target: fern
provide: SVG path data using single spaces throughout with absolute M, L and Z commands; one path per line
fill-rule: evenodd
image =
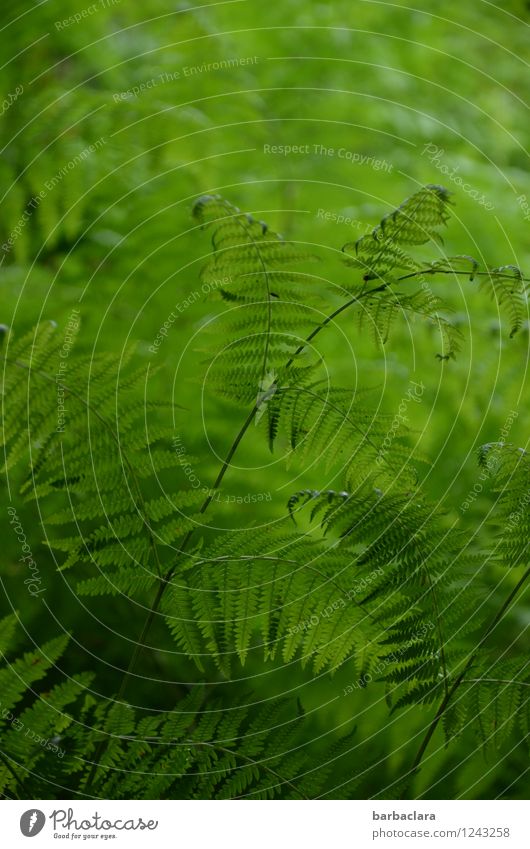
M 194 491 L 163 492 L 159 478 L 163 471 L 176 465 L 176 454 L 169 448 L 170 428 L 146 422 L 144 405 L 135 403 L 135 390 L 145 377 L 142 371 L 120 374 L 128 359 L 117 361 L 106 357 L 71 360 L 68 371 L 68 383 L 63 383 L 68 411 L 68 427 L 58 425 L 56 375 L 59 371 L 59 353 L 64 342 L 54 326 L 45 325 L 7 348 L 4 401 L 4 430 L 5 470 L 11 472 L 19 465 L 31 463 L 20 491 L 27 500 L 49 505 L 45 518 L 46 525 L 60 529 L 61 535 L 46 539 L 52 550 L 66 555 L 56 561 L 62 570 L 84 563 L 98 570 L 98 576 L 80 584 L 79 591 L 92 594 L 142 592 L 153 586 L 161 575 L 161 559 L 164 551 L 172 552 L 178 539 L 195 524 L 192 509 L 202 502 L 204 494 Z M 146 487 L 164 494 L 145 498 Z M 121 375 L 116 382 L 112 374 Z
M 88 795 L 93 782 L 91 758 L 97 740 L 103 737 L 108 743 L 95 776 L 100 794 L 110 798 L 202 798 L 206 792 L 209 798 L 308 798 L 307 791 L 316 796 L 325 783 L 328 770 L 315 770 L 308 758 L 304 741 L 305 718 L 296 705 L 285 699 L 263 707 L 250 716 L 247 709 L 241 708 L 227 712 L 213 702 L 207 710 L 202 708 L 205 693 L 197 687 L 172 711 L 138 716 L 133 708 L 124 703 L 104 704 L 85 694 L 94 676 L 83 673 L 42 693 L 26 708 L 16 715 L 11 711 L 31 685 L 45 676 L 67 646 L 62 637 L 0 669 L 2 687 L 1 722 L 8 729 L 3 735 L 3 754 L 0 763 L 0 791 L 17 796 L 30 781 L 36 794 L 45 793 L 51 782 L 67 787 L 70 795 L 81 798 Z M 12 618 L 0 621 L 0 633 L 13 632 L 14 622 Z M 38 777 L 44 763 L 49 763 L 46 780 Z M 340 747 L 347 749 L 352 736 L 344 736 Z M 335 744 L 329 751 L 329 757 L 337 757 Z M 72 715 L 77 704 L 78 718 Z
M 527 288 L 528 281 L 524 277 L 520 268 L 514 265 L 506 265 L 499 267 L 482 270 L 479 262 L 469 256 L 462 255 L 432 262 L 433 273 L 464 274 L 469 275 L 469 281 L 478 281 L 479 290 L 488 291 L 492 299 L 497 303 L 500 310 L 505 313 L 510 322 L 510 339 L 518 332 L 527 318 L 528 311 Z
M 353 255 L 350 264 L 363 270 L 363 281 L 378 279 L 388 281 L 395 269 L 407 269 L 415 272 L 422 265 L 404 250 L 410 246 L 422 245 L 429 241 L 441 243 L 440 228 L 445 225 L 449 217 L 449 202 L 450 194 L 444 187 L 436 185 L 427 185 L 405 201 L 395 210 L 385 216 L 372 232 L 353 243 L 347 243 L 342 250 Z
M 216 355 L 208 374 L 208 385 L 223 395 L 238 401 L 247 402 L 256 398 L 278 379 L 288 379 L 296 374 L 298 380 L 312 372 L 313 365 L 298 358 L 297 349 L 313 323 L 314 311 L 309 306 L 315 281 L 307 274 L 289 269 L 292 264 L 315 259 L 309 252 L 296 246 L 269 229 L 265 223 L 245 214 L 218 196 L 203 196 L 194 203 L 193 214 L 201 227 L 212 228 L 212 257 L 203 268 L 201 278 L 206 288 L 217 293 L 232 306 L 217 331 L 225 343 L 215 345 Z
M 222 311 L 211 327 L 207 387 L 247 408 L 247 416 L 209 490 L 198 492 L 181 480 L 182 455 L 175 452 L 165 416 L 186 414 L 168 405 L 148 405 L 141 395 L 148 377 L 130 349 L 125 357 L 70 355 L 67 375 L 59 381 L 66 404 L 66 426 L 58 426 L 58 380 L 64 337 L 54 323 L 44 323 L 20 339 L 9 335 L 4 345 L 3 422 L 4 472 L 19 485 L 21 503 L 37 511 L 55 564 L 83 599 L 130 598 L 148 609 L 138 642 L 106 700 L 91 690 L 94 673 L 89 670 L 56 682 L 67 637 L 56 639 L 14 661 L 15 619 L 0 622 L 0 646 L 7 663 L 0 673 L 1 696 L 7 719 L 0 773 L 4 794 L 45 796 L 53 785 L 79 798 L 309 798 L 356 793 L 364 771 L 351 769 L 352 734 L 334 734 L 311 746 L 312 719 L 294 699 L 259 699 L 243 693 L 237 706 L 227 701 L 225 688 L 245 671 L 309 668 L 311 675 L 332 675 L 346 667 L 350 683 L 342 694 L 361 698 L 369 683 L 380 688 L 391 713 L 420 710 L 433 713 L 409 772 L 414 774 L 440 722 L 448 744 L 472 725 L 482 746 L 502 746 L 527 727 L 527 667 L 518 645 L 511 646 L 500 666 L 488 642 L 527 580 L 528 554 L 530 469 L 527 452 L 503 443 L 482 446 L 478 462 L 489 470 L 495 507 L 486 524 L 487 551 L 479 545 L 475 529 L 458 525 L 450 506 L 444 509 L 421 488 L 416 464 L 425 460 L 410 449 L 408 430 L 371 404 L 371 392 L 332 385 L 323 376 L 315 338 L 346 310 L 354 314 L 362 331 L 371 322 L 380 343 L 386 343 L 400 314 L 433 321 L 442 335 L 441 359 L 454 358 L 463 340 L 448 318 L 449 306 L 422 285 L 430 278 L 461 274 L 495 284 L 496 297 L 511 310 L 512 330 L 522 324 L 526 280 L 511 266 L 482 272 L 469 256 L 427 262 L 411 256 L 410 249 L 440 240 L 448 218 L 449 193 L 440 186 L 426 186 L 381 221 L 372 233 L 346 249 L 362 279 L 343 287 L 340 303 L 327 304 L 319 277 L 291 268 L 313 257 L 217 196 L 201 196 L 192 210 L 197 224 L 211 231 L 213 251 L 202 272 L 202 284 L 221 300 Z M 230 531 L 207 525 L 215 493 L 221 489 L 235 452 L 255 421 L 272 451 L 286 446 L 290 464 L 315 480 L 291 494 L 273 524 Z M 186 681 L 181 698 L 154 711 L 136 709 L 124 698 L 156 619 L 167 624 L 171 672 Z M 479 602 L 484 564 L 514 576 L 509 595 Z M 44 765 L 43 740 L 63 753 Z M 52 679 L 49 690 L 36 692 L 33 687 L 47 675 Z M 325 782 L 339 768 L 336 791 Z M 337 488 L 321 483 L 331 472 Z M 32 740 L 17 730 L 32 727 Z M 391 431 L 391 451 L 382 450 Z
M 530 540 L 530 515 L 528 507 L 530 500 L 530 457 L 527 451 L 510 443 L 488 443 L 479 448 L 479 465 L 488 472 L 492 485 L 492 493 L 497 496 L 496 500 L 495 523 L 498 537 L 494 549 L 494 555 L 504 566 L 513 567 L 524 565 L 528 561 Z

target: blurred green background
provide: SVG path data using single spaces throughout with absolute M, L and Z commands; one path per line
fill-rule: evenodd
M 120 0 L 51 0 L 36 6 L 26 0 L 10 0 L 3 24 L 0 79 L 2 94 L 0 241 L 0 254 L 1 319 L 17 336 L 44 319 L 65 325 L 73 308 L 80 308 L 82 324 L 76 351 L 119 351 L 136 341 L 136 362 L 159 368 L 149 382 L 150 399 L 176 401 L 175 431 L 195 460 L 194 473 L 209 486 L 246 412 L 203 392 L 204 358 L 200 351 L 204 326 L 220 310 L 222 302 L 202 296 L 199 272 L 211 245 L 190 219 L 191 202 L 200 194 L 217 192 L 287 236 L 309 245 L 322 259 L 313 271 L 329 289 L 330 306 L 340 302 L 332 289 L 354 273 L 343 264 L 340 249 L 425 183 L 441 183 L 454 192 L 454 211 L 442 247 L 423 247 L 417 254 L 428 260 L 463 253 L 490 265 L 515 264 L 530 273 L 530 223 L 519 196 L 530 195 L 527 148 L 529 144 L 528 4 L 521 2 L 424 2 L 416 10 L 407 2 L 285 0 L 274 5 L 242 0 L 190 8 L 184 3 Z M 456 516 L 477 479 L 476 447 L 498 438 L 512 410 L 518 411 L 508 439 L 523 446 L 527 443 L 528 324 L 512 339 L 495 303 L 478 291 L 476 282 L 449 279 L 431 284 L 450 304 L 465 339 L 457 361 L 439 362 L 434 356 L 441 347 L 436 328 L 399 322 L 383 348 L 347 314 L 318 339 L 328 369 L 337 385 L 372 388 L 383 411 L 394 415 L 411 379 L 425 384 L 422 403 L 408 406 L 415 450 L 432 458 L 424 479 L 425 490 Z M 408 760 L 428 716 L 405 711 L 389 720 L 382 693 L 376 686 L 341 697 L 349 678 L 347 664 L 333 677 L 311 678 L 296 665 L 271 670 L 254 661 L 227 688 L 234 703 L 251 689 L 255 699 L 291 691 L 311 714 L 315 737 L 357 725 L 359 748 L 351 757 L 361 763 L 367 749 L 381 764 L 362 779 L 360 795 L 380 794 Z M 77 643 L 68 656 L 71 668 L 98 666 L 100 692 L 112 694 L 116 676 L 111 664 L 122 668 L 139 627 L 125 603 L 107 602 L 96 609 L 101 625 L 72 596 L 65 578 L 54 577 L 52 560 L 43 542 L 37 511 L 17 502 L 15 479 L 10 491 L 50 587 L 48 600 L 63 628 L 73 630 Z M 516 748 L 485 761 L 470 733 L 446 753 L 439 738 L 414 790 L 429 797 L 524 797 L 524 760 Z M 270 493 L 270 500 L 258 505 L 216 504 L 210 518 L 214 526 L 235 527 L 282 516 L 291 491 L 323 481 L 318 466 L 296 476 L 279 455 L 271 458 L 264 439 L 250 438 L 242 446 L 226 482 L 225 494 Z M 18 541 L 7 527 L 2 560 L 3 606 L 18 608 L 28 644 L 57 632 L 58 623 L 35 607 L 18 585 Z M 153 634 L 160 677 L 200 680 L 192 665 L 176 669 L 163 628 Z M 479 525 L 491 505 L 484 492 L 466 512 Z M 171 698 L 139 683 L 134 697 L 139 704 Z M 155 354 L 149 350 L 171 311 L 179 315 Z M 526 620 L 514 617 L 505 627 L 515 635 Z M 184 471 L 175 467 L 177 485 L 186 486 Z M 325 487 L 341 483 L 328 476 Z

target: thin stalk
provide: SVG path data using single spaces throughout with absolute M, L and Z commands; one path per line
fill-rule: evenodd
M 518 680 L 519 679 L 506 679 L 484 678 L 468 678 L 461 682 L 464 683 L 473 683 L 471 684 L 480 683 L 495 683 L 509 685 L 516 685 L 522 687 L 530 687 L 530 683 Z
M 204 514 L 213 500 L 214 494 L 221 484 L 236 452 L 241 442 L 252 423 L 259 408 L 259 402 L 256 402 L 247 416 L 233 442 L 225 458 L 209 493 L 199 509 L 199 514 Z M 308 343 L 335 318 L 351 306 L 363 298 L 385 289 L 387 284 L 383 284 L 373 289 L 367 290 L 349 300 L 336 309 L 321 322 L 308 336 L 289 360 L 286 367 L 290 365 L 297 354 L 301 352 Z M 142 629 L 142 636 L 146 636 L 149 630 L 166 588 L 174 574 L 179 563 L 178 559 L 161 579 L 160 586 L 143 628 Z M 179 555 L 184 553 L 196 529 L 192 527 L 185 536 L 179 549 Z M 130 665 L 124 674 L 127 678 L 133 670 L 141 649 L 134 651 L 134 664 Z M 122 680 L 120 692 L 124 689 Z
M 465 276 L 472 280 L 476 277 L 490 277 L 500 278 L 508 280 L 518 280 L 521 282 L 530 283 L 530 279 L 523 276 L 517 278 L 512 274 L 494 274 L 490 271 L 478 271 L 472 272 L 468 270 L 456 269 L 446 269 L 426 267 L 417 271 L 402 276 L 396 279 L 396 282 L 400 282 L 426 274 L 432 275 L 441 274 L 448 275 L 446 274 Z
M 384 284 L 353 297 L 339 307 L 324 319 L 308 336 L 289 359 L 285 368 L 288 369 L 292 364 L 294 360 L 315 337 L 323 329 L 332 321 L 343 312 L 351 306 L 359 301 L 366 296 L 371 295 L 386 289 L 388 284 Z
M 529 567 L 512 590 L 503 604 L 487 628 L 479 642 L 475 650 L 468 660 L 464 668 L 444 697 L 427 731 L 417 752 L 409 773 L 413 775 L 419 766 L 430 741 L 454 694 L 463 682 L 467 673 L 475 661 L 478 653 L 490 635 L 502 618 L 516 596 L 527 580 L 530 576 L 530 567 Z
M 118 693 L 120 699 L 124 696 L 129 678 L 133 672 L 144 646 L 144 642 L 151 627 L 165 591 L 179 564 L 178 558 L 161 579 L 154 601 L 142 628 L 141 634 L 130 661 L 122 679 Z M 364 298 L 371 296 L 388 288 L 388 284 L 384 282 L 370 290 L 364 290 L 338 307 L 316 326 L 291 356 L 286 364 L 286 370 L 291 366 L 294 360 L 315 337 L 330 323 L 349 308 Z M 210 492 L 201 506 L 199 513 L 204 514 L 213 500 L 214 493 L 220 486 L 230 465 L 232 459 L 245 435 L 252 423 L 259 406 L 259 400 L 253 406 L 235 438 L 224 460 Z M 459 273 L 470 274 L 467 272 L 451 272 L 438 269 L 426 269 L 397 278 L 396 282 L 419 276 L 426 273 Z M 95 759 L 87 787 L 94 777 L 100 759 L 107 742 L 102 741 Z M 195 531 L 193 527 L 186 534 L 180 547 L 179 554 L 184 554 Z M 439 716 L 425 744 L 425 749 L 438 723 Z M 446 695 L 446 701 L 451 697 L 454 687 Z M 420 755 L 420 761 L 423 754 L 424 748 Z

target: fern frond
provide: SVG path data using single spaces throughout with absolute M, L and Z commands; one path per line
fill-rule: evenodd
M 427 288 L 423 288 L 409 295 L 396 287 L 391 287 L 370 297 L 363 298 L 362 307 L 358 312 L 359 328 L 363 328 L 370 324 L 376 344 L 383 345 L 387 342 L 392 328 L 398 316 L 413 319 L 417 317 L 428 322 L 439 332 L 441 339 L 442 351 L 436 355 L 439 359 L 454 359 L 461 347 L 462 335 L 458 328 L 443 314 L 450 311 L 446 303 Z
M 493 300 L 498 304 L 500 309 L 505 310 L 510 321 L 510 339 L 514 336 L 521 327 L 524 321 L 528 319 L 528 306 L 527 291 L 522 272 L 516 265 L 505 265 L 500 267 L 489 269 L 486 275 L 479 278 L 479 284 L 481 288 L 489 291 Z
M 461 255 L 431 262 L 430 267 L 435 273 L 456 274 L 468 273 L 470 281 L 476 281 L 480 290 L 488 292 L 493 300 L 498 306 L 500 311 L 505 313 L 510 322 L 510 339 L 514 336 L 528 319 L 528 311 L 527 280 L 518 266 L 508 264 L 498 267 L 481 270 L 480 264 L 472 257 L 465 255 Z
M 497 497 L 492 519 L 497 528 L 497 538 L 494 550 L 496 559 L 508 567 L 518 567 L 527 564 L 530 558 L 530 456 L 527 451 L 510 443 L 499 442 L 485 444 L 479 448 L 479 464 L 485 470 L 492 483 L 492 491 Z
M 416 481 L 416 473 L 410 464 L 411 450 L 407 443 L 408 429 L 402 422 L 394 421 L 394 417 L 382 414 L 365 406 L 362 392 L 358 394 L 347 389 L 331 388 L 323 380 L 293 387 L 278 387 L 267 401 L 267 428 L 270 447 L 283 433 L 287 439 L 291 454 L 290 460 L 317 461 L 327 470 L 339 467 L 347 487 L 351 488 L 374 476 L 374 469 L 378 469 L 380 479 L 393 478 L 398 473 L 404 486 L 407 480 L 412 484 Z M 392 435 L 392 453 L 384 451 L 384 442 L 390 431 Z
M 427 185 L 404 201 L 397 209 L 385 216 L 370 234 L 362 237 L 354 243 L 347 243 L 342 250 L 351 256 L 347 263 L 363 270 L 364 281 L 379 279 L 386 281 L 389 275 L 397 268 L 415 271 L 421 267 L 420 263 L 407 253 L 404 247 L 422 245 L 429 241 L 441 242 L 440 229 L 446 225 L 449 215 L 450 193 L 444 187 L 436 185 Z
M 241 402 L 256 400 L 266 383 L 274 381 L 291 360 L 291 370 L 302 374 L 313 366 L 302 361 L 299 370 L 296 352 L 314 323 L 314 310 L 310 307 L 315 281 L 311 276 L 288 268 L 292 264 L 315 260 L 314 256 L 306 250 L 286 241 L 263 222 L 247 215 L 219 196 L 203 196 L 196 201 L 192 213 L 202 227 L 211 227 L 213 253 L 200 274 L 204 284 L 212 291 L 218 290 L 233 308 L 219 318 L 213 329 L 220 341 L 215 343 L 215 354 L 208 376 L 208 385 L 225 396 Z
M 168 446 L 172 430 L 157 421 L 150 423 L 144 405 L 138 403 L 137 391 L 145 379 L 144 370 L 125 367 L 133 352 L 122 358 L 70 356 L 67 376 L 60 371 L 62 339 L 58 330 L 48 323 L 5 349 L 5 388 L 3 402 L 5 465 L 11 475 L 24 464 L 27 470 L 20 489 L 27 501 L 38 500 L 46 533 L 48 520 L 55 532 L 45 540 L 54 551 L 67 554 L 59 565 L 62 570 L 81 563 L 100 573 L 80 583 L 80 592 L 86 595 L 147 592 L 160 577 L 162 560 L 173 558 L 179 539 L 196 526 L 198 506 L 204 502 L 204 491 L 164 491 L 159 478 L 164 469 L 180 468 L 183 457 Z M 67 414 L 63 423 L 58 425 L 57 373 L 66 400 Z M 154 406 L 153 414 L 159 417 L 161 408 Z
M 225 535 L 200 553 L 199 559 L 177 578 L 164 598 L 163 607 L 169 626 L 177 641 L 202 667 L 209 656 L 227 673 L 230 668 L 233 654 L 244 664 L 250 653 L 272 659 L 280 654 L 286 663 L 299 656 L 304 665 L 313 659 L 315 669 L 336 668 L 348 657 L 361 649 L 370 636 L 372 620 L 356 597 L 347 598 L 352 586 L 366 572 L 358 565 L 356 552 L 340 552 L 325 542 L 291 533 L 287 520 L 278 526 L 276 533 L 249 531 Z
M 308 757 L 306 741 L 306 718 L 293 701 L 288 699 L 269 701 L 256 710 L 239 706 L 227 712 L 221 703 L 213 701 L 207 710 L 200 707 L 205 695 L 201 687 L 195 687 L 174 710 L 160 715 L 144 714 L 139 720 L 134 709 L 123 703 L 115 703 L 110 707 L 89 705 L 84 715 L 85 722 L 97 728 L 96 736 L 108 740 L 108 746 L 94 777 L 105 796 L 111 798 L 207 798 L 222 799 L 247 798 L 308 798 L 306 791 L 316 796 L 322 791 L 330 766 L 351 748 L 352 734 L 321 748 L 325 769 L 316 768 Z M 86 728 L 76 724 L 65 731 L 66 771 L 77 761 L 73 774 L 81 790 L 89 791 L 90 757 L 93 747 Z M 83 743 L 85 747 L 84 758 L 77 756 Z

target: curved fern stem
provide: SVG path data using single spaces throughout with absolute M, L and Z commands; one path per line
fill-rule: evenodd
M 224 460 L 210 492 L 205 499 L 199 510 L 199 514 L 204 514 L 211 503 L 215 492 L 220 486 L 229 467 L 232 459 L 247 431 L 251 425 L 259 408 L 259 402 L 255 402 L 234 440 Z M 386 288 L 386 283 L 352 298 L 336 309 L 310 333 L 293 357 L 298 353 L 323 329 L 335 318 L 362 298 Z M 142 642 L 146 638 L 166 588 L 177 568 L 179 563 L 178 559 L 160 580 L 160 585 L 143 627 L 140 638 Z M 123 697 L 127 684 L 127 679 L 133 672 L 142 650 L 143 646 L 137 643 L 129 664 L 120 684 L 119 693 Z M 179 554 L 184 554 L 195 530 L 193 527 L 186 534 L 179 549 Z M 292 362 L 292 358 L 288 361 L 288 365 Z
M 409 773 L 412 777 L 418 768 L 431 739 L 453 696 L 465 679 L 466 675 L 473 664 L 479 651 L 502 618 L 514 599 L 530 576 L 530 567 L 529 567 L 512 590 L 507 598 L 489 625 L 486 629 L 475 650 L 468 660 L 464 668 L 442 700 L 434 718 L 431 723 L 415 757 Z
M 118 692 L 117 699 L 123 700 L 130 677 L 133 673 L 144 647 L 144 643 L 150 630 L 165 591 L 178 566 L 178 559 L 160 580 L 158 589 L 148 614 L 128 665 L 123 674 Z M 213 485 L 213 491 L 218 488 L 227 470 L 233 456 L 252 421 L 257 410 L 257 404 L 255 404 L 241 428 L 228 453 Z M 100 761 L 108 744 L 108 740 L 102 740 L 98 747 L 87 783 L 87 789 L 92 784 Z M 193 533 L 193 529 L 190 529 L 184 538 L 179 550 L 181 554 L 184 553 Z M 199 511 L 202 515 L 208 508 L 213 498 L 213 492 L 206 497 Z
M 155 598 L 143 625 L 142 631 L 136 643 L 128 665 L 122 677 L 116 700 L 119 702 L 123 700 L 129 679 L 133 672 L 144 646 L 144 642 L 150 629 L 159 606 L 167 583 L 165 579 L 159 585 Z M 92 786 L 100 761 L 109 743 L 109 738 L 104 738 L 100 742 L 97 747 L 89 775 L 86 784 L 86 791 Z
M 120 699 L 124 697 L 129 679 L 133 673 L 144 646 L 144 642 L 149 632 L 165 591 L 179 564 L 178 558 L 161 579 L 156 595 L 143 626 L 139 640 L 136 645 L 127 668 L 123 674 L 118 693 Z M 204 514 L 212 502 L 215 492 L 220 486 L 227 472 L 231 462 L 241 442 L 252 423 L 259 408 L 259 400 L 253 405 L 234 440 L 231 445 L 212 486 L 212 491 L 208 494 L 200 508 L 199 513 Z M 287 362 L 287 368 L 292 364 L 293 360 L 325 327 L 346 310 L 364 298 L 386 289 L 388 284 L 384 282 L 376 287 L 365 290 L 351 298 L 332 312 L 318 325 L 311 332 Z M 99 745 L 87 784 L 87 788 L 92 784 L 101 758 L 109 742 L 104 740 Z M 184 554 L 195 530 L 193 527 L 186 534 L 179 549 L 179 554 Z
M 448 274 L 465 276 L 469 278 L 470 274 L 469 270 L 456 269 L 456 268 L 445 269 L 433 267 L 427 267 L 396 278 L 397 283 L 405 280 L 421 276 L 427 274 L 432 276 L 438 274 Z M 493 272 L 489 271 L 473 271 L 473 277 L 484 277 L 491 278 Z M 530 278 L 522 276 L 517 280 L 523 283 L 530 283 Z M 513 279 L 513 275 L 505 274 L 503 275 L 496 275 L 508 279 Z
M 214 496 L 214 492 L 219 488 L 230 465 L 232 459 L 247 431 L 251 425 L 259 408 L 259 400 L 253 406 L 233 442 L 225 458 L 218 474 L 213 484 L 212 489 L 199 509 L 199 513 L 203 514 L 208 508 Z M 386 283 L 350 299 L 335 310 L 309 334 L 297 350 L 287 362 L 286 369 L 292 364 L 294 357 L 298 355 L 310 341 L 335 318 L 362 298 L 373 294 L 386 288 Z M 180 553 L 184 553 L 195 529 L 191 528 L 185 536 L 180 547 Z M 164 578 L 166 584 L 171 579 L 178 564 L 178 560 L 172 567 Z
M 384 283 L 379 286 L 355 296 L 348 300 L 329 315 L 311 332 L 305 340 L 296 350 L 287 362 L 286 369 L 290 367 L 295 359 L 304 349 L 318 334 L 323 329 L 340 314 L 363 298 L 384 290 L 389 284 Z
M 525 687 L 530 687 L 530 683 L 525 682 L 515 679 L 502 679 L 482 677 L 480 678 L 468 678 L 462 681 L 462 683 L 473 683 L 471 684 L 480 683 L 495 683 L 509 685 L 515 685 Z

